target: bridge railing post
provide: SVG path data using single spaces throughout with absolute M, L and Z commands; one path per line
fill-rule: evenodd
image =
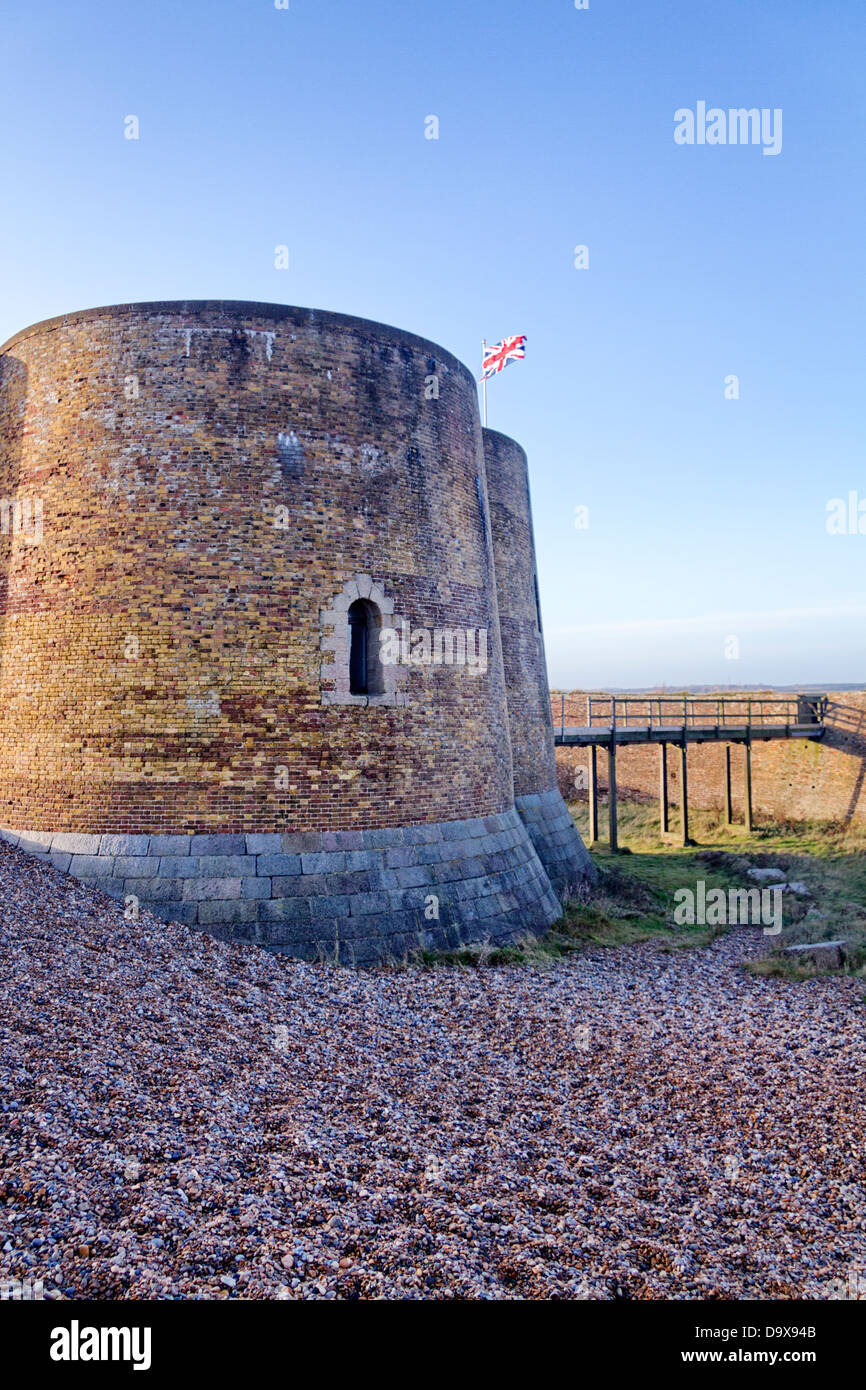
M 682 844 L 685 848 L 692 843 L 689 834 L 688 803 L 687 743 L 686 729 L 684 725 L 682 740 L 680 746 L 681 780 L 681 834 Z
M 725 822 L 726 826 L 731 826 L 733 821 L 732 800 L 731 771 L 731 747 L 730 743 L 725 743 Z
M 617 780 L 616 771 L 616 698 L 611 696 L 611 729 L 610 742 L 608 747 L 609 795 L 608 810 L 609 832 L 609 847 L 611 852 L 616 852 L 618 848 Z

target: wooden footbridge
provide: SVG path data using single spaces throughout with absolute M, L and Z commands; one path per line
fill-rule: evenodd
M 689 838 L 687 745 L 714 741 L 725 744 L 725 823 L 732 824 L 731 745 L 740 744 L 745 748 L 744 785 L 745 828 L 752 830 L 751 746 L 754 741 L 797 738 L 817 740 L 823 736 L 827 697 L 822 695 L 761 696 L 628 696 L 555 694 L 551 697 L 556 745 L 588 747 L 589 841 L 598 841 L 598 796 L 597 751 L 600 746 L 607 751 L 609 791 L 609 841 L 612 851 L 618 848 L 616 761 L 617 750 L 624 745 L 649 743 L 659 745 L 659 788 L 661 833 L 669 833 L 668 746 L 679 750 L 681 794 L 680 832 L 683 846 L 695 843 Z

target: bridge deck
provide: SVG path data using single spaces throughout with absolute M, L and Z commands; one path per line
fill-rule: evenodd
M 616 745 L 635 743 L 681 743 L 685 734 L 687 743 L 714 742 L 740 742 L 794 738 L 821 739 L 825 728 L 819 723 L 769 725 L 754 722 L 728 725 L 664 725 L 640 726 L 616 725 Z M 613 731 L 611 725 L 595 725 L 591 727 L 582 727 L 554 725 L 555 744 L 562 746 L 605 746 L 610 744 Z
M 597 843 L 599 830 L 599 786 L 597 748 L 604 748 L 608 786 L 609 845 L 612 852 L 618 849 L 617 796 L 617 752 L 626 745 L 652 744 L 659 747 L 659 819 L 662 838 L 670 832 L 669 747 L 678 747 L 679 775 L 680 837 L 682 845 L 690 845 L 688 817 L 688 745 L 714 742 L 724 745 L 725 823 L 733 824 L 732 767 L 731 745 L 742 744 L 743 791 L 744 823 L 747 832 L 752 832 L 752 743 L 786 739 L 820 740 L 823 736 L 828 697 L 817 694 L 716 695 L 702 696 L 655 694 L 617 696 L 605 693 L 570 695 L 560 691 L 550 699 L 556 745 L 588 748 L 584 784 L 588 793 L 590 843 Z

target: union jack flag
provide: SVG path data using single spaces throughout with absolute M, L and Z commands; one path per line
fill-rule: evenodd
M 500 343 L 484 347 L 481 382 L 502 370 L 511 361 L 525 358 L 526 335 L 517 335 L 503 339 Z

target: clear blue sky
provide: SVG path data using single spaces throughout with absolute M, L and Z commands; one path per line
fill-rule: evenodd
M 0 179 L 5 214 L 0 222 L 0 341 L 32 321 L 96 304 L 164 298 L 247 298 L 315 306 L 383 320 L 434 339 L 476 368 L 481 338 L 526 332 L 529 354 L 490 385 L 490 424 L 520 439 L 529 456 L 551 682 L 571 686 L 772 682 L 866 681 L 866 535 L 827 535 L 826 502 L 855 490 L 864 501 L 864 140 L 866 7 L 861 0 L 591 0 L 588 12 L 565 0 L 297 0 L 281 11 L 269 0 L 190 0 L 133 4 L 112 0 L 6 0 L 0 18 Z M 673 112 L 705 100 L 709 106 L 783 109 L 783 150 L 773 158 L 754 146 L 677 146 Z M 589 245 L 590 269 L 573 268 L 574 245 Z M 290 270 L 274 269 L 274 246 L 289 245 Z M 140 117 L 140 140 L 123 139 L 124 117 Z M 739 376 L 740 400 L 724 400 L 726 375 Z M 440 139 L 424 139 L 425 116 L 439 117 Z M 574 529 L 577 505 L 589 506 L 589 529 Z M 738 638 L 740 659 L 725 659 L 726 638 Z

